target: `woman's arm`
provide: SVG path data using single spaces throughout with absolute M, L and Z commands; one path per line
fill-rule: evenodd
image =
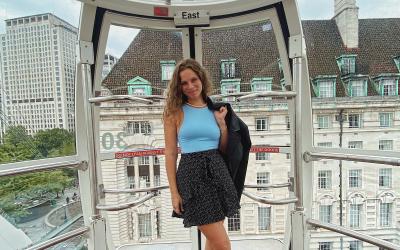
M 177 146 L 177 135 L 176 120 L 171 116 L 167 116 L 169 117 L 164 116 L 164 127 L 165 149 L 166 169 L 172 201 L 174 211 L 180 214 L 182 209 L 182 204 L 180 196 L 177 188 L 176 177 L 176 171 L 177 153 L 178 155 Z
M 219 145 L 219 149 L 222 153 L 226 153 L 227 149 L 228 139 L 228 131 L 227 126 L 225 122 L 225 117 L 227 113 L 227 108 L 225 107 L 221 107 L 218 111 L 214 111 L 214 115 L 215 117 L 221 132 Z

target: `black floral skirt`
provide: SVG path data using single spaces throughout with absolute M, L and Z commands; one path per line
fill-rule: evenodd
M 232 216 L 238 212 L 240 206 L 235 187 L 226 165 L 218 150 L 208 150 L 204 151 L 182 154 L 179 164 L 176 176 L 177 180 L 177 187 L 183 201 L 183 212 L 180 216 L 173 211 L 172 217 L 183 218 L 184 227 L 198 226 L 212 223 L 223 220 L 227 216 Z

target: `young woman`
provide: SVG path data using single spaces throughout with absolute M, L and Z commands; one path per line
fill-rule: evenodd
M 240 206 L 235 187 L 220 152 L 226 152 L 228 137 L 228 130 L 224 119 L 227 113 L 226 107 L 222 107 L 217 111 L 210 110 L 207 105 L 208 95 L 211 91 L 211 83 L 205 69 L 196 61 L 192 59 L 185 59 L 176 66 L 172 79 L 169 84 L 164 115 L 165 152 L 166 160 L 166 168 L 171 195 L 173 210 L 173 217 L 183 218 L 184 227 L 196 226 L 206 237 L 206 250 L 231 250 L 229 239 L 223 223 L 226 216 L 231 216 L 238 212 Z M 177 171 L 176 166 L 178 152 L 178 143 L 181 150 L 181 157 Z

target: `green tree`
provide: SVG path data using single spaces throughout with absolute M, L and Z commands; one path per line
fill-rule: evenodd
M 35 134 L 34 138 L 37 148 L 44 157 L 49 157 L 49 153 L 51 152 L 53 157 L 76 153 L 75 152 L 74 134 L 63 129 L 56 128 L 49 130 L 42 130 Z M 69 144 L 70 149 L 69 151 L 65 149 Z

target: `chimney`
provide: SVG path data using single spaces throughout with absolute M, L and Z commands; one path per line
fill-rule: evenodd
M 358 48 L 359 35 L 358 14 L 359 9 L 356 5 L 356 0 L 334 0 L 335 5 L 334 8 L 334 19 L 336 23 L 340 33 L 343 43 L 346 48 Z

